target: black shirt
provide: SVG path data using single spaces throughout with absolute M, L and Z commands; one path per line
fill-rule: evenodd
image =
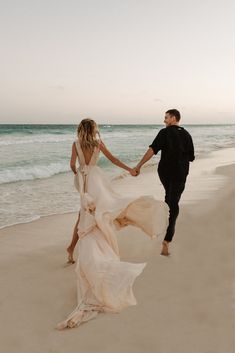
M 189 162 L 195 160 L 194 153 L 194 148 L 192 138 L 190 134 L 182 127 L 177 125 L 172 125 L 165 128 L 161 129 L 156 137 L 150 146 L 153 150 L 155 155 L 161 150 L 161 158 L 158 166 L 158 170 L 159 176 L 165 179 L 179 181 L 185 181 L 189 171 Z

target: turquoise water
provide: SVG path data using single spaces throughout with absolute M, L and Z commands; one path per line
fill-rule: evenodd
M 68 172 L 71 146 L 76 137 L 76 126 L 72 125 L 0 125 L 0 184 L 19 181 L 23 181 L 52 177 L 57 174 Z M 136 163 L 158 132 L 164 126 L 154 125 L 100 125 L 101 137 L 111 152 L 126 163 Z M 193 137 L 195 145 L 196 154 L 206 153 L 213 150 L 226 147 L 234 142 L 235 130 L 235 125 L 196 125 L 186 126 Z M 111 173 L 117 171 L 104 156 L 101 156 L 99 164 Z
M 72 125 L 0 125 L 0 227 L 12 224 L 29 221 L 44 215 L 74 211 L 79 208 L 79 198 L 73 187 L 72 175 L 70 171 L 69 165 L 72 142 L 76 139 L 76 126 Z M 102 139 L 111 152 L 125 163 L 134 166 L 138 161 L 151 143 L 160 129 L 164 127 L 163 125 L 99 125 Z M 234 145 L 235 125 L 182 125 L 189 131 L 193 138 L 195 147 L 196 155 L 206 155 L 212 151 L 225 148 Z M 112 165 L 102 154 L 98 164 L 112 177 L 123 172 L 119 169 Z M 150 161 L 156 163 L 158 156 Z

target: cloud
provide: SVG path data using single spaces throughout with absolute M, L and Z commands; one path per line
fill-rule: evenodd
M 58 91 L 64 91 L 65 90 L 65 86 L 63 85 L 51 85 L 53 86 L 49 86 L 49 87 Z
M 61 85 L 58 85 L 54 87 L 56 88 L 56 89 L 60 91 L 65 90 L 65 86 Z
M 218 111 L 218 114 L 220 115 L 224 114 L 222 115 L 230 115 L 231 113 L 232 112 L 224 111 Z

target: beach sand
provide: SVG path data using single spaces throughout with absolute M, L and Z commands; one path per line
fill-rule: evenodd
M 118 233 L 118 237 L 122 259 L 135 262 L 147 262 L 147 267 L 135 283 L 134 290 L 138 305 L 124 310 L 119 314 L 101 314 L 95 319 L 77 328 L 60 331 L 55 329 L 57 323 L 63 320 L 76 306 L 76 290 L 75 265 L 67 265 L 65 249 L 70 240 L 72 229 L 76 219 L 76 214 L 68 214 L 45 217 L 30 223 L 13 226 L 0 230 L 0 307 L 1 311 L 0 332 L 1 352 L 6 353 L 142 353 L 235 353 L 235 219 L 234 215 L 235 203 L 235 165 L 218 168 L 216 172 L 227 177 L 227 182 L 207 199 L 191 204 L 182 204 L 175 237 L 170 249 L 171 257 L 160 256 L 161 242 L 155 239 L 151 240 L 136 228 L 129 227 Z

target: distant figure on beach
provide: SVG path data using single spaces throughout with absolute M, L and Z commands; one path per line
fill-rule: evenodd
M 195 159 L 194 154 L 194 148 L 192 138 L 190 134 L 183 127 L 179 126 L 179 123 L 181 116 L 179 111 L 175 109 L 171 109 L 166 112 L 164 121 L 166 128 L 161 129 L 158 134 L 141 160 L 135 168 L 138 174 L 140 173 L 140 169 L 144 163 L 151 159 L 153 155 L 161 151 L 161 158 L 158 167 L 158 174 L 162 184 L 163 184 L 165 191 L 165 201 L 168 205 L 170 209 L 169 225 L 162 245 L 162 250 L 161 254 L 167 256 L 169 255 L 169 243 L 171 242 L 175 232 L 175 226 L 177 217 L 179 213 L 179 200 L 184 190 L 187 176 L 189 172 L 189 162 L 191 162 Z
M 114 164 L 128 171 L 131 175 L 135 176 L 137 172 L 123 163 L 115 157 L 111 153 L 100 139 L 98 128 L 95 122 L 90 119 L 83 119 L 78 127 L 78 139 L 72 144 L 71 167 L 75 175 L 75 185 L 80 194 L 81 204 L 77 225 L 78 247 L 79 260 L 76 267 L 77 281 L 81 297 L 77 306 L 67 319 L 58 325 L 57 329 L 72 328 L 95 317 L 100 312 L 118 312 L 128 306 L 137 304 L 132 289 L 133 284 L 136 278 L 144 269 L 146 263 L 132 263 L 120 261 L 119 252 L 115 229 L 119 229 L 130 224 L 138 227 L 151 237 L 165 233 L 168 224 L 169 208 L 165 202 L 159 201 L 150 196 L 141 196 L 137 198 L 123 197 L 113 191 L 111 184 L 97 164 L 100 151 Z M 77 160 L 79 164 L 78 170 L 76 166 Z

